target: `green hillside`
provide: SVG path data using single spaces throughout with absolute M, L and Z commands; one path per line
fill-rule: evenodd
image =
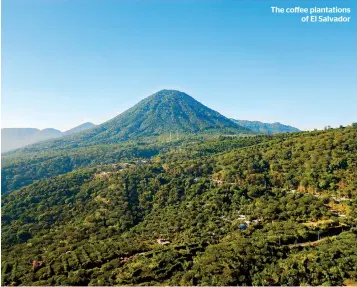
M 114 144 L 120 142 L 146 137 L 151 137 L 164 136 L 169 137 L 170 133 L 173 138 L 180 137 L 187 134 L 255 134 L 250 130 L 240 126 L 217 112 L 203 105 L 190 96 L 182 92 L 174 90 L 162 90 L 139 102 L 131 108 L 114 118 L 89 130 L 75 135 L 49 141 L 24 148 L 21 152 L 34 152 L 46 150 L 64 150 L 72 148 L 105 144 Z
M 258 121 L 254 121 L 240 120 L 232 119 L 232 121 L 233 121 L 239 125 L 249 129 L 258 133 L 271 134 L 282 133 L 295 132 L 299 132 L 300 130 L 294 127 L 282 124 L 278 122 L 274 123 L 265 123 Z
M 163 90 L 148 97 L 118 116 L 107 122 L 97 126 L 87 123 L 76 128 L 72 136 L 73 130 L 66 132 L 67 136 L 35 144 L 6 154 L 2 156 L 2 193 L 17 189 L 33 182 L 33 181 L 66 173 L 78 168 L 113 163 L 120 160 L 131 160 L 139 158 L 148 158 L 181 143 L 200 142 L 222 135 L 242 136 L 255 134 L 253 132 L 234 123 L 217 112 L 206 107 L 185 93 L 172 90 Z M 77 132 L 83 129 L 87 131 Z
M 189 152 L 181 155 L 185 157 L 194 150 L 197 155 L 217 153 L 219 151 L 226 151 L 235 148 L 255 144 L 263 141 L 270 140 L 270 136 L 258 136 L 246 138 L 242 137 L 224 137 L 220 136 L 218 141 L 216 136 L 212 137 L 192 136 L 186 136 L 178 140 L 168 141 L 167 137 L 162 139 L 155 138 L 151 139 L 145 138 L 139 141 L 129 141 L 117 144 L 101 145 L 64 150 L 27 153 L 16 153 L 2 157 L 2 169 L 1 173 L 2 179 L 2 194 L 17 189 L 32 183 L 33 181 L 48 178 L 69 172 L 79 168 L 108 164 L 113 164 L 119 161 L 125 161 L 134 162 L 139 159 L 148 159 L 161 153 L 166 153 L 171 150 L 176 151 L 178 148 Z
M 174 145 L 145 160 L 99 165 L 89 169 L 81 169 L 49 179 L 42 180 L 2 196 L 2 284 L 25 285 L 265 285 L 340 285 L 357 280 L 357 228 L 357 183 L 357 129 L 352 127 L 324 131 L 242 138 L 221 137 L 207 141 Z
M 103 136 L 116 137 L 155 136 L 172 132 L 174 135 L 176 132 L 183 133 L 212 133 L 210 132 L 228 133 L 249 132 L 249 130 L 236 124 L 232 124 L 229 119 L 223 116 L 217 112 L 203 105 L 190 96 L 182 92 L 174 90 L 162 90 L 143 100 L 133 107 L 101 126 L 106 130 Z M 119 130 L 119 134 L 115 133 Z

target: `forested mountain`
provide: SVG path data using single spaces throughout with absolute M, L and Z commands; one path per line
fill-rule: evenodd
M 357 190 L 357 127 L 347 127 L 322 131 L 248 137 L 221 137 L 208 140 L 191 139 L 150 145 L 157 148 L 152 156 L 126 153 L 118 154 L 113 163 L 109 161 L 91 168 L 78 168 L 71 172 L 36 182 L 2 196 L 2 284 L 11 285 L 222 285 L 291 285 L 332 285 L 355 284 L 357 280 Z M 113 144 L 107 151 L 88 151 L 89 161 L 95 158 L 95 152 L 105 161 Z M 52 170 L 61 169 L 62 163 L 52 165 Z M 31 170 L 41 165 L 40 161 L 32 163 Z M 38 157 L 32 154 L 32 160 L 37 161 Z M 81 157 L 72 155 L 72 159 Z
M 240 125 L 258 133 L 271 134 L 281 133 L 294 132 L 299 132 L 300 130 L 294 127 L 282 124 L 278 122 L 274 123 L 264 123 L 259 121 L 255 121 L 241 120 L 232 119 L 234 122 Z
M 96 125 L 87 122 L 69 130 L 64 132 L 51 128 L 41 130 L 34 128 L 3 128 L 1 131 L 1 149 L 2 153 L 20 148 L 38 142 L 60 137 L 66 135 L 70 135 L 90 128 Z
M 161 90 L 138 103 L 138 104 L 101 126 L 109 136 L 120 137 L 147 136 L 151 136 L 171 133 L 201 133 L 208 132 L 231 133 L 249 132 L 249 130 L 231 123 L 229 119 L 203 105 L 188 95 L 182 92 L 174 90 Z M 115 133 L 119 130 L 119 134 Z
M 114 144 L 120 142 L 146 137 L 169 136 L 170 134 L 174 138 L 189 134 L 255 134 L 250 130 L 240 126 L 217 112 L 203 105 L 185 93 L 174 90 L 162 90 L 144 99 L 134 106 L 116 117 L 87 131 L 82 132 L 77 134 L 31 146 L 23 150 L 26 152 L 35 152 L 45 150 L 65 150 L 72 148 L 106 144 Z

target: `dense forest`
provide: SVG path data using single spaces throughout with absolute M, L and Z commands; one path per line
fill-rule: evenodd
M 255 144 L 263 141 L 270 140 L 270 136 L 259 136 L 246 138 L 238 136 L 234 137 L 186 136 L 174 141 L 169 141 L 167 137 L 158 138 L 154 139 L 150 138 L 146 138 L 139 141 L 129 141 L 121 144 L 101 145 L 83 148 L 75 148 L 64 151 L 22 152 L 7 155 L 2 158 L 2 193 L 17 189 L 27 185 L 36 180 L 47 178 L 66 173 L 81 167 L 91 167 L 99 165 L 114 164 L 119 161 L 123 162 L 127 161 L 132 163 L 140 159 L 148 159 L 160 153 L 167 153 L 172 150 L 176 156 L 179 151 L 181 156 L 185 154 L 196 155 L 211 154 L 236 148 Z
M 328 130 L 277 135 L 190 137 L 167 141 L 151 138 L 145 141 L 72 148 L 66 154 L 61 151 L 28 152 L 4 157 L 2 188 L 7 192 L 2 197 L 2 285 L 180 285 L 357 285 L 357 128 L 352 126 Z

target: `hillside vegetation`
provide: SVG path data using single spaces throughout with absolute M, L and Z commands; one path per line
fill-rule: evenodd
M 145 158 L 129 155 L 123 162 L 118 155 L 116 163 L 108 162 L 88 168 L 78 168 L 71 172 L 38 181 L 4 195 L 2 199 L 2 280 L 5 285 L 241 285 L 340 285 L 357 280 L 357 190 L 357 129 L 353 127 L 332 130 L 241 138 L 222 137 L 194 143 L 174 141 Z M 102 152 L 103 160 L 112 153 Z M 40 162 L 31 165 L 36 169 Z
M 299 132 L 300 130 L 294 127 L 282 124 L 278 122 L 274 123 L 265 123 L 258 121 L 254 121 L 240 120 L 232 119 L 232 121 L 233 121 L 239 125 L 249 129 L 258 133 L 271 134 L 281 133 L 294 132 Z
M 140 159 L 148 159 L 160 153 L 167 153 L 173 151 L 176 155 L 178 151 L 183 156 L 192 155 L 200 156 L 204 154 L 211 154 L 232 149 L 236 147 L 241 147 L 258 143 L 263 141 L 270 140 L 270 136 L 260 136 L 247 138 L 241 137 L 221 137 L 185 136 L 179 140 L 169 141 L 168 137 L 160 138 L 144 138 L 139 141 L 129 141 L 118 144 L 90 146 L 92 147 L 75 148 L 64 151 L 63 150 L 26 153 L 27 152 L 10 154 L 2 158 L 2 194 L 17 189 L 27 185 L 37 180 L 51 177 L 69 172 L 79 168 L 108 164 L 113 164 L 119 161 L 125 161 L 134 162 Z
M 214 134 L 218 135 L 225 134 L 256 134 L 256 133 L 233 122 L 217 112 L 205 106 L 187 94 L 176 90 L 162 90 L 144 99 L 129 109 L 112 119 L 87 131 L 82 132 L 74 135 L 52 140 L 26 147 L 19 152 L 37 152 L 47 150 L 66 150 L 74 148 L 108 144 L 115 144 L 135 139 L 146 137 L 169 136 L 171 132 L 173 138 L 189 134 Z

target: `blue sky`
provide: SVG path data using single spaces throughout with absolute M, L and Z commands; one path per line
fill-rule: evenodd
M 269 122 L 277 121 L 304 129 L 322 128 L 326 126 L 346 125 L 357 121 L 357 1 L 288 0 L 224 0 L 199 0 L 137 1 L 103 0 L 2 0 L 2 127 L 27 127 L 68 129 L 87 120 L 99 124 L 117 115 L 147 96 L 163 88 L 179 89 L 189 94 L 204 104 L 228 117 Z M 339 6 L 352 8 L 350 23 L 302 23 L 299 15 L 281 15 L 271 14 L 271 5 L 283 7 Z

